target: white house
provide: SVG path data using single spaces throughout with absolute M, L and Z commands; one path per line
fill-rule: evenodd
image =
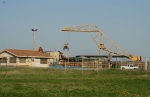
M 52 57 L 49 55 L 42 52 L 39 52 L 35 50 L 26 50 L 10 49 L 6 49 L 0 52 L 0 66 L 7 66 L 5 65 L 10 66 L 22 66 L 37 67 L 49 67 L 49 66 L 53 61 L 53 57 Z
M 59 62 L 60 58 L 60 56 L 59 52 L 55 51 L 44 51 L 44 53 L 48 54 L 54 58 L 53 62 L 55 62 L 53 63 Z
M 68 60 L 68 59 L 67 55 L 66 55 L 59 51 L 44 51 L 44 53 L 48 54 L 54 58 L 53 63 L 54 64 L 64 64 L 64 60 Z

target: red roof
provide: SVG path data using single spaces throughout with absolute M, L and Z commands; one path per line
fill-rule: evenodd
M 30 56 L 43 57 L 52 57 L 50 55 L 40 52 L 39 52 L 35 50 L 25 50 L 11 49 L 7 49 L 4 51 L 8 51 L 8 52 L 17 56 L 26 56 L 30 57 Z

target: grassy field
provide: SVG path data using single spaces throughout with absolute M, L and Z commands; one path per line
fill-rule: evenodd
M 9 68 L 8 71 L 8 75 L 6 76 L 5 68 L 0 68 L 0 97 L 111 97 L 150 97 L 150 71 L 132 70 L 102 70 L 97 73 L 98 72 L 92 71 L 84 71 L 82 75 L 82 71 L 76 70 L 67 70 L 66 74 L 64 76 L 64 70 L 62 69 L 52 69 L 30 68 Z

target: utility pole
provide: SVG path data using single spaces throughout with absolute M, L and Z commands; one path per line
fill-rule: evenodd
M 69 65 L 69 49 L 68 45 L 70 44 L 66 43 L 65 42 L 63 50 L 65 51 L 65 49 L 67 49 L 68 55 L 68 67 Z M 64 74 L 66 74 L 66 61 L 65 64 L 65 70 Z
M 33 32 L 33 50 L 37 49 L 36 48 L 36 31 L 39 29 L 31 29 Z

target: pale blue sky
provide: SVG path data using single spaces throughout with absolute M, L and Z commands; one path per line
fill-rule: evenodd
M 0 51 L 7 48 L 20 49 L 33 49 L 33 33 L 31 30 L 33 27 L 38 29 L 36 36 L 36 49 L 41 46 L 45 50 L 49 50 L 54 51 L 55 49 L 63 52 L 63 45 L 65 41 L 65 34 L 60 30 L 64 27 L 69 26 L 75 26 L 85 24 L 94 24 L 108 36 L 123 48 L 129 53 L 136 55 L 142 55 L 143 58 L 148 57 L 150 60 L 150 4 L 150 0 L 0 0 Z M 85 54 L 98 54 L 98 49 L 96 45 L 88 33 L 77 33 L 73 32 L 68 35 L 67 33 L 67 38 L 69 35 L 69 40 L 70 56 Z

